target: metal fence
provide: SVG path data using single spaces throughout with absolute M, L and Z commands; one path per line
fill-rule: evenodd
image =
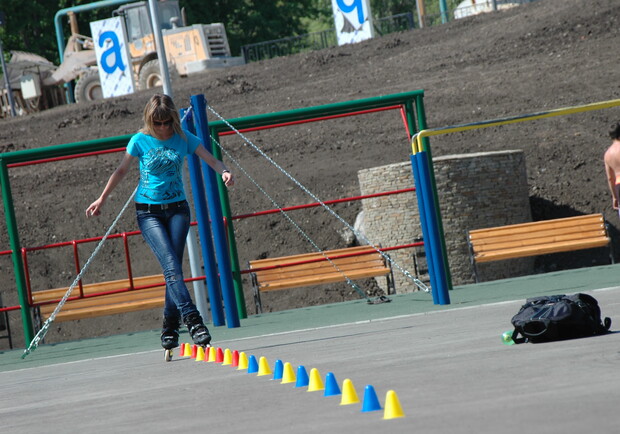
M 258 61 L 267 59 L 337 46 L 337 40 L 335 27 L 326 30 L 307 34 L 257 43 L 242 46 L 242 54 L 246 62 Z M 419 21 L 419 17 L 412 12 L 408 12 L 387 17 L 376 19 L 373 22 L 376 35 L 381 36 L 400 31 L 406 31 L 421 27 Z M 479 0 L 475 6 L 458 8 L 448 11 L 447 21 L 473 14 L 494 10 L 496 8 L 501 10 L 510 7 L 533 2 L 539 0 L 487 0 L 483 3 Z M 438 13 L 425 15 L 423 21 L 423 27 L 429 27 L 439 25 L 447 20 Z
M 246 62 L 256 61 L 321 49 L 337 46 L 337 40 L 335 27 L 327 30 L 291 37 L 264 42 L 246 45 L 242 47 L 242 54 Z M 374 27 L 377 35 L 383 35 L 399 31 L 404 31 L 413 29 L 415 25 L 414 14 L 410 12 L 374 20 Z

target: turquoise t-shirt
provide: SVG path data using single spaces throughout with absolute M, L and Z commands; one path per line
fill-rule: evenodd
M 131 155 L 140 159 L 140 180 L 138 190 L 135 197 L 135 201 L 141 203 L 161 204 L 180 201 L 186 198 L 183 186 L 182 172 L 185 155 L 193 154 L 201 142 L 195 135 L 185 132 L 187 140 L 175 133 L 170 139 L 163 141 L 151 136 L 139 132 L 131 138 L 127 147 L 127 152 Z

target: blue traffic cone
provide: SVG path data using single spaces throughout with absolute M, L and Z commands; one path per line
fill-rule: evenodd
M 362 408 L 361 412 L 367 412 L 374 411 L 382 409 L 375 391 L 373 385 L 367 385 L 365 390 Z
M 341 391 L 339 387 L 335 377 L 333 373 L 329 372 L 326 376 L 325 383 L 325 389 L 324 396 L 331 396 L 340 395 Z
M 249 356 L 247 373 L 249 374 L 254 373 L 258 373 L 259 368 L 258 367 L 258 363 L 256 358 L 253 354 Z
M 283 364 L 282 360 L 277 359 L 275 362 L 273 380 L 282 380 L 283 376 Z
M 309 377 L 306 370 L 304 366 L 300 365 L 298 367 L 296 379 L 296 383 L 295 387 L 298 388 L 303 387 L 307 387 L 309 384 Z

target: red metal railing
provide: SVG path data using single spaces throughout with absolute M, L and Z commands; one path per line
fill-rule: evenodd
M 283 127 L 328 120 L 336 119 L 346 117 L 373 113 L 390 110 L 400 110 L 401 117 L 408 135 L 409 133 L 409 128 L 406 119 L 405 108 L 401 105 L 390 106 L 344 113 L 340 114 L 318 117 L 312 119 L 308 119 L 286 122 L 257 127 L 253 127 L 242 129 L 235 131 L 226 131 L 218 133 L 220 136 L 224 136 L 237 134 L 237 131 L 241 133 L 251 132 Z M 411 136 L 407 135 L 407 140 L 409 140 Z
M 27 289 L 30 307 L 58 302 L 58 300 L 33 303 L 32 290 L 28 262 L 28 253 L 40 250 L 71 246 L 73 250 L 75 270 L 77 275 L 81 269 L 78 251 L 78 245 L 87 243 L 100 241 L 103 236 L 51 244 L 37 247 L 23 248 L 21 252 L 24 265 Z M 135 286 L 133 278 L 127 237 L 140 234 L 140 230 L 110 235 L 108 239 L 123 238 L 129 285 L 127 288 L 84 294 L 83 284 L 81 279 L 78 283 L 79 295 L 69 298 L 69 300 L 94 297 L 123 292 L 150 288 L 162 285 L 165 282 L 147 285 Z M 395 106 L 384 107 L 321 117 L 311 119 L 288 122 L 238 130 L 242 133 L 295 125 L 391 110 L 399 109 L 407 134 L 407 140 L 410 136 L 405 111 L 403 105 L 393 105 Z M 368 195 L 337 199 L 328 201 L 292 206 L 280 209 L 267 210 L 232 217 L 233 220 L 291 211 L 327 205 L 415 191 L 413 188 L 398 190 Z M 46 163 L 126 151 L 124 147 L 109 150 L 77 154 L 69 156 L 50 158 L 27 162 L 10 164 L 9 168 Z M 405 245 L 383 248 L 379 250 L 386 251 L 414 247 L 424 244 L 420 242 Z M 0 307 L 0 312 L 18 310 L 22 308 L 19 306 Z M 205 279 L 205 275 L 186 279 L 184 281 L 189 282 Z M 237 133 L 235 131 L 220 132 L 220 137 Z M 13 254 L 11 250 L 6 251 L 0 251 L 0 256 Z M 242 270 L 241 273 L 246 274 L 251 270 Z M 286 266 L 298 265 L 297 263 L 281 265 Z M 347 254 L 355 257 L 360 253 Z M 324 257 L 317 260 L 326 260 Z M 192 226 L 197 224 L 193 221 Z
M 99 242 L 103 237 L 93 237 L 84 239 L 55 243 L 34 247 L 23 247 L 21 252 L 24 265 L 27 291 L 30 305 L 35 306 L 56 303 L 61 299 L 54 300 L 34 302 L 29 269 L 28 254 L 32 252 L 50 249 L 68 247 L 72 247 L 76 275 L 81 271 L 78 246 L 87 243 Z M 152 288 L 166 283 L 162 282 L 146 285 L 135 285 L 132 272 L 130 251 L 128 241 L 129 237 L 139 235 L 141 231 L 130 231 L 111 235 L 107 239 L 122 239 L 123 243 L 127 274 L 129 284 L 127 287 L 108 291 L 102 291 L 85 294 L 82 281 L 78 282 L 78 294 L 67 299 L 72 300 L 95 297 L 123 292 Z M 356 196 L 306 204 L 267 210 L 231 217 L 235 220 L 261 216 L 310 208 L 320 206 L 324 204 L 334 204 L 407 193 L 415 191 L 415 187 L 366 195 Z M 378 249 L 382 251 L 387 251 L 415 247 L 424 244 L 420 242 L 398 246 L 389 247 Z M 206 276 L 199 276 L 185 279 L 186 283 L 201 280 Z M 302 261 L 282 264 L 283 267 L 297 265 L 307 262 Z M 366 254 L 366 252 L 360 253 L 348 253 L 338 257 L 356 256 Z M 1 308 L 0 312 L 7 310 L 17 310 L 20 306 L 12 306 L 8 308 Z M 306 261 L 309 262 L 316 262 L 328 259 L 324 257 Z M 241 270 L 242 275 L 261 269 Z M 13 253 L 10 251 L 2 251 L 0 255 Z M 191 225 L 197 225 L 193 221 Z

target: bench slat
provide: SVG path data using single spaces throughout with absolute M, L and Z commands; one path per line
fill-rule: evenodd
M 94 293 L 118 290 L 129 288 L 129 279 L 123 279 L 89 284 L 83 284 L 83 291 L 85 295 L 95 294 Z M 64 295 L 68 289 L 68 287 L 58 288 L 45 290 L 35 291 L 31 294 L 35 303 L 44 302 L 55 300 L 59 301 Z M 156 275 L 137 277 L 133 279 L 134 287 L 137 287 L 156 284 L 164 281 L 164 277 L 161 275 Z M 79 287 L 76 286 L 72 292 L 72 296 L 79 295 Z
M 533 228 L 526 232 L 504 233 L 497 233 L 492 235 L 488 235 L 483 238 L 469 238 L 475 245 L 483 245 L 491 243 L 505 241 L 529 239 L 546 238 L 560 235 L 563 236 L 568 236 L 573 235 L 575 238 L 586 237 L 593 233 L 606 233 L 605 227 L 602 225 L 596 224 L 598 225 L 591 225 L 575 227 L 550 229 L 551 230 L 541 230 Z
M 161 307 L 164 305 L 164 295 L 162 297 L 144 300 L 106 305 L 99 304 L 79 309 L 73 309 L 61 310 L 56 317 L 55 321 L 65 321 L 96 317 L 129 312 L 154 308 Z
M 313 252 L 311 253 L 301 254 L 272 258 L 268 258 L 250 261 L 250 268 L 256 268 L 277 265 L 284 263 L 290 263 L 321 258 L 325 256 L 320 252 Z M 324 253 L 329 257 L 366 251 L 370 253 L 379 254 L 376 250 L 371 247 L 365 246 L 359 246 L 355 247 L 325 251 Z M 344 259 L 343 257 L 338 259 Z
M 55 321 L 66 321 L 122 313 L 164 306 L 165 290 L 165 283 L 155 287 L 121 292 L 72 300 L 68 300 L 56 317 Z M 97 293 L 124 289 L 129 287 L 129 278 L 83 285 L 84 295 L 91 295 Z M 69 288 L 67 287 L 33 292 L 33 302 L 38 303 L 52 301 L 59 302 Z M 159 284 L 165 281 L 162 274 L 133 278 L 134 287 Z M 45 320 L 52 314 L 58 303 L 39 305 L 41 316 Z M 75 287 L 70 297 L 79 296 L 79 288 Z
M 162 296 L 165 292 L 165 286 L 161 286 L 159 287 L 123 292 L 101 296 L 96 296 L 72 300 L 67 301 L 62 309 L 69 309 L 78 308 L 100 304 L 111 304 L 128 301 L 150 299 Z M 52 312 L 58 303 L 52 303 L 40 306 L 41 313 L 48 312 Z
M 338 273 L 338 269 L 344 272 L 359 270 L 363 270 L 375 268 L 384 268 L 385 266 L 382 260 L 375 259 L 362 262 L 354 262 L 354 263 L 339 261 L 333 261 L 333 264 L 327 261 L 316 263 L 303 264 L 287 267 L 277 268 L 259 271 L 255 272 L 260 280 L 273 280 L 292 277 L 306 276 L 310 276 L 322 273 Z M 339 267 L 335 269 L 334 264 Z
M 534 246 L 521 247 L 510 249 L 500 250 L 493 252 L 482 252 L 476 255 L 476 262 L 487 262 L 499 260 L 523 257 L 562 252 L 607 246 L 610 241 L 608 238 L 598 238 L 600 239 L 575 241 Z
M 492 237 L 508 234 L 525 233 L 529 233 L 533 231 L 546 231 L 556 229 L 575 227 L 581 227 L 591 225 L 599 225 L 604 228 L 604 217 L 600 214 L 574 217 L 560 219 L 532 222 L 488 228 L 478 229 L 469 231 L 469 236 L 470 240 L 474 241 L 491 236 Z
M 286 268 L 283 269 L 273 270 L 267 274 L 259 273 L 256 274 L 260 282 L 272 282 L 297 278 L 306 278 L 310 279 L 314 278 L 318 278 L 318 276 L 335 274 L 333 275 L 341 276 L 341 280 L 345 280 L 341 273 L 348 275 L 358 272 L 366 272 L 370 270 L 382 270 L 386 268 L 385 264 L 381 263 L 371 267 L 357 267 L 353 268 L 349 267 L 339 267 L 336 269 L 332 267 L 328 268 L 325 267 L 320 269 L 308 270 L 304 269 L 300 270 L 292 268 L 287 270 Z
M 344 277 L 340 274 L 331 273 L 314 276 L 308 276 L 300 278 L 285 279 L 273 281 L 266 283 L 262 283 L 259 287 L 261 291 L 269 291 L 307 286 L 338 282 L 344 280 Z M 351 279 L 359 279 L 369 277 L 375 277 L 381 275 L 386 275 L 390 273 L 390 268 L 384 268 L 381 270 L 377 269 L 365 270 L 359 270 L 347 273 L 347 276 Z
M 257 269 L 256 272 L 262 272 L 275 269 L 288 268 L 319 268 L 323 267 L 328 268 L 333 268 L 332 263 L 352 266 L 356 266 L 358 264 L 370 263 L 383 260 L 380 254 L 376 253 L 373 254 L 365 254 L 362 256 L 357 256 L 338 258 L 328 260 L 323 257 L 309 258 L 312 262 L 297 263 L 298 261 L 285 260 L 277 264 L 263 265 L 258 266 L 254 263 L 251 264 L 251 269 Z M 267 268 L 266 270 L 262 270 L 259 268 Z
M 605 231 L 594 231 L 590 232 L 582 232 L 529 239 L 521 237 L 514 239 L 502 239 L 492 243 L 478 244 L 474 245 L 474 251 L 476 254 L 484 252 L 492 252 L 490 251 L 509 249 L 519 247 L 525 247 L 529 246 L 533 248 L 538 245 L 550 245 L 554 243 L 559 243 L 573 241 L 578 242 L 582 241 L 586 242 L 590 240 L 598 239 L 603 240 L 607 243 L 610 241 L 606 235 Z

